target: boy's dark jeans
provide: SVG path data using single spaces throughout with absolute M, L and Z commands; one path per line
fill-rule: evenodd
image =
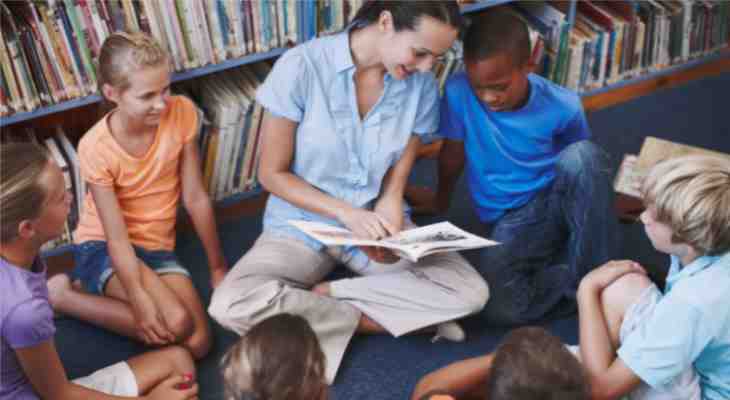
M 489 237 L 504 244 L 485 249 L 481 253 L 478 268 L 489 284 L 490 298 L 482 313 L 489 323 L 495 325 L 510 325 L 527 324 L 571 314 L 576 311 L 575 296 L 578 283 L 589 271 L 616 256 L 617 242 L 617 221 L 613 207 L 613 191 L 611 187 L 606 153 L 589 141 L 580 141 L 569 146 L 561 152 L 556 167 L 556 175 L 552 185 L 537 193 L 525 206 L 511 210 L 493 224 L 484 224 Z

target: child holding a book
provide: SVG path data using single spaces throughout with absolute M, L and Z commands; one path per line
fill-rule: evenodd
M 509 9 L 498 7 L 474 18 L 464 37 L 465 72 L 455 74 L 447 81 L 441 103 L 439 134 L 445 137 L 439 157 L 437 192 L 417 187 L 408 188 L 407 197 L 417 213 L 445 212 L 458 179 L 464 169 L 473 204 L 487 236 L 502 244 L 482 251 L 478 267 L 491 288 L 490 300 L 482 313 L 491 324 L 523 324 L 576 312 L 575 291 L 581 278 L 591 269 L 611 259 L 616 219 L 613 212 L 612 193 L 604 153 L 588 140 L 590 132 L 579 97 L 574 93 L 530 72 L 534 67 L 530 59 L 530 39 L 526 23 Z
M 266 111 L 261 128 L 263 137 L 259 176 L 261 184 L 270 192 L 264 216 L 262 236 L 236 264 L 213 294 L 209 312 L 222 326 L 244 335 L 254 324 L 267 317 L 284 312 L 306 317 L 317 335 L 327 359 L 327 381 L 332 382 L 353 333 L 388 333 L 397 336 L 429 327 L 437 329 L 439 336 L 463 341 L 463 330 L 451 321 L 479 311 L 487 300 L 488 288 L 476 271 L 457 253 L 439 253 L 413 263 L 367 248 L 348 246 L 326 247 L 288 223 L 289 220 L 305 220 L 343 227 L 363 238 L 374 239 L 390 236 L 411 225 L 403 210 L 403 191 L 421 140 L 437 128 L 438 87 L 429 69 L 449 49 L 457 35 L 462 15 L 455 1 L 374 1 L 365 2 L 349 27 L 342 32 L 300 44 L 280 57 L 256 95 Z M 340 263 L 360 276 L 328 282 L 321 282 Z
M 328 396 L 328 388 L 325 378 L 325 358 L 316 336 L 308 323 L 303 317 L 283 313 L 268 318 L 256 324 L 229 349 L 224 356 L 221 365 L 226 395 L 226 399 L 239 400 L 259 399 L 274 400 L 326 400 Z
M 44 243 L 61 235 L 68 215 L 71 201 L 61 170 L 48 154 L 35 145 L 24 143 L 9 143 L 0 145 L 0 212 L 1 218 L 0 254 L 0 361 L 0 398 L 18 400 L 51 399 L 115 400 L 137 396 L 142 399 L 171 400 L 191 399 L 197 397 L 197 385 L 192 382 L 195 367 L 189 351 L 178 345 L 152 351 L 102 369 L 88 376 L 70 382 L 57 354 L 53 338 L 55 329 L 46 283 L 46 267 L 38 252 Z
M 196 137 L 201 121 L 195 105 L 184 97 L 170 95 L 170 66 L 168 54 L 150 37 L 142 33 L 116 32 L 105 40 L 99 56 L 99 77 L 100 93 L 117 106 L 84 135 L 78 147 L 81 173 L 89 187 L 80 221 L 74 235 L 76 243 L 75 266 L 71 276 L 81 281 L 85 292 L 71 290 L 69 285 L 51 300 L 58 311 L 140 340 L 149 345 L 182 344 L 198 359 L 206 355 L 212 342 L 207 316 L 187 270 L 180 263 L 174 254 L 176 217 L 181 199 L 206 250 L 213 287 L 222 280 L 227 268 L 220 246 L 210 200 L 202 182 Z

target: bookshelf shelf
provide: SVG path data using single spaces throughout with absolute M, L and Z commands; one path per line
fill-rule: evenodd
M 474 13 L 488 8 L 511 2 L 515 0 L 491 0 L 487 1 L 483 1 L 469 4 L 462 6 L 461 10 L 462 14 Z
M 730 59 L 730 48 L 726 48 L 712 54 L 699 58 L 687 61 L 683 63 L 666 67 L 659 70 L 646 73 L 633 78 L 625 79 L 619 82 L 586 92 L 580 93 L 581 97 L 589 97 L 599 95 L 619 89 L 628 86 L 634 85 L 641 82 L 666 76 L 678 73 L 697 67 L 724 59 Z
M 224 208 L 235 204 L 244 200 L 250 199 L 263 193 L 262 187 L 258 186 L 253 189 L 247 191 L 235 193 L 220 200 L 215 203 L 216 207 Z
M 288 48 L 277 48 L 266 52 L 250 54 L 236 59 L 227 60 L 217 64 L 212 64 L 189 70 L 174 73 L 171 79 L 173 83 L 192 79 L 244 65 L 278 57 L 285 52 Z M 36 109 L 30 112 L 25 112 L 13 114 L 9 116 L 0 118 L 0 127 L 3 127 L 18 123 L 69 110 L 100 102 L 102 97 L 97 94 L 70 100 L 49 106 Z

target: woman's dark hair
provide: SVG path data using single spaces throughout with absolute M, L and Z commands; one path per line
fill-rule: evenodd
M 300 316 L 283 313 L 268 318 L 258 323 L 235 343 L 225 354 L 221 363 L 225 390 L 227 399 L 238 400 L 320 400 L 324 398 L 327 388 L 325 381 L 326 360 L 316 336 L 308 322 Z
M 395 31 L 410 30 L 415 30 L 422 16 L 426 16 L 431 17 L 441 22 L 460 30 L 463 21 L 459 7 L 456 1 L 450 0 L 441 1 L 433 0 L 418 1 L 416 0 L 367 0 L 361 7 L 353 19 L 356 25 L 360 27 L 369 25 L 376 22 L 383 11 L 389 11 L 392 16 Z

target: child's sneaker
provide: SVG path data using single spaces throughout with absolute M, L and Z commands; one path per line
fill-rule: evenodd
M 434 343 L 442 339 L 448 340 L 454 342 L 462 342 L 465 340 L 466 336 L 464 331 L 458 323 L 454 321 L 449 321 L 436 325 L 436 332 L 430 342 Z

